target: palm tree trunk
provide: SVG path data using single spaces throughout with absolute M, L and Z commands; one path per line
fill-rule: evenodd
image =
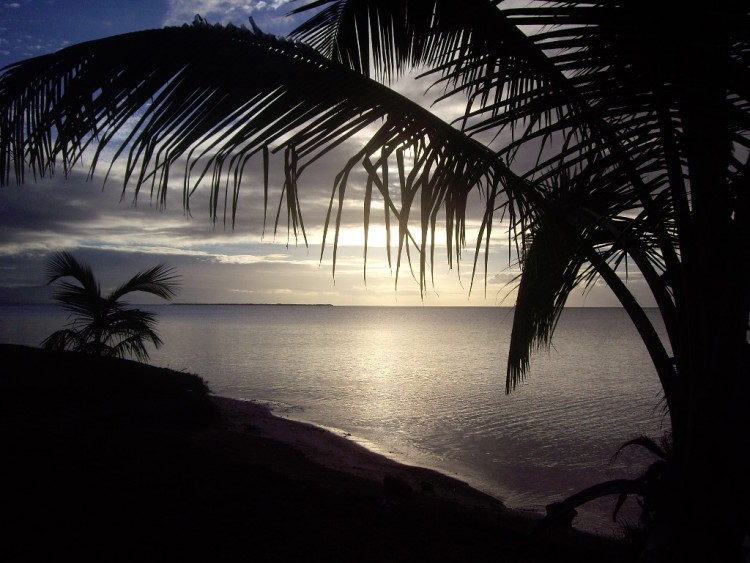
M 750 388 L 750 361 L 747 338 L 750 285 L 747 262 L 747 237 L 732 230 L 740 227 L 716 207 L 714 217 L 697 218 L 691 236 L 691 249 L 683 255 L 685 271 L 684 286 L 689 306 L 683 310 L 678 366 L 680 378 L 687 390 L 683 415 L 673 416 L 674 463 L 665 505 L 656 528 L 657 543 L 670 546 L 673 551 L 665 560 L 682 560 L 738 562 L 742 560 L 742 540 L 748 529 L 747 508 L 750 504 L 750 490 L 748 486 L 750 441 L 750 405 L 748 399 Z M 712 280 L 718 280 L 717 291 L 711 292 L 707 289 Z
M 691 215 L 678 223 L 683 271 L 678 292 L 686 297 L 680 305 L 680 338 L 674 347 L 680 381 L 686 392 L 684 415 L 673 417 L 674 461 L 655 535 L 657 546 L 671 546 L 672 553 L 663 560 L 739 562 L 743 560 L 742 541 L 748 529 L 747 509 L 750 504 L 748 478 L 750 474 L 749 453 L 750 406 L 748 402 L 750 363 L 747 334 L 750 305 L 750 268 L 748 264 L 748 229 L 731 212 L 738 207 L 732 201 L 741 190 L 732 190 L 727 181 L 731 142 L 729 119 L 724 112 L 727 87 L 721 68 L 708 62 L 723 59 L 726 39 L 719 36 L 702 44 L 711 46 L 693 57 L 695 74 L 703 78 L 686 84 L 681 101 L 682 135 L 688 166 Z
M 750 448 L 747 436 L 749 406 L 747 402 L 749 365 L 746 342 L 738 345 L 737 332 L 729 328 L 740 316 L 719 304 L 707 304 L 692 316 L 693 324 L 688 379 L 691 383 L 685 419 L 676 422 L 673 472 L 667 485 L 665 502 L 656 527 L 657 543 L 668 546 L 673 552 L 663 560 L 688 561 L 741 561 L 741 542 L 747 529 L 748 481 L 750 470 L 747 459 Z

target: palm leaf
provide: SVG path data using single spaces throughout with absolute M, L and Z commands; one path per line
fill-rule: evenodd
M 60 351 L 68 349 L 73 350 L 79 350 L 87 344 L 78 331 L 70 329 L 62 329 L 57 331 L 56 331 L 42 341 L 41 345 L 44 349 L 51 350 Z
M 111 301 L 117 301 L 127 294 L 134 292 L 142 292 L 151 294 L 164 299 L 170 299 L 177 294 L 179 287 L 179 276 L 177 276 L 172 268 L 164 264 L 161 264 L 140 272 L 122 285 L 111 292 L 108 298 Z
M 149 353 L 145 346 L 143 339 L 136 335 L 133 335 L 129 337 L 122 339 L 109 350 L 107 355 L 114 357 L 123 358 L 131 357 L 138 361 L 143 362 L 147 361 L 149 358 Z
M 69 277 L 74 279 L 77 284 L 66 281 L 60 282 L 53 293 L 53 298 L 62 304 L 63 308 L 80 317 L 87 318 L 93 320 L 97 316 L 102 303 L 100 287 L 90 267 L 76 260 L 74 256 L 65 250 L 53 254 L 47 262 L 45 270 L 47 283 L 51 284 L 63 278 Z
M 96 294 L 99 290 L 99 286 L 90 267 L 77 261 L 73 255 L 66 251 L 62 251 L 52 255 L 47 262 L 45 271 L 48 285 L 63 277 L 71 277 L 78 281 L 82 289 L 89 294 Z
M 531 352 L 535 349 L 549 346 L 559 317 L 570 293 L 580 282 L 579 272 L 586 260 L 580 237 L 573 237 L 564 225 L 563 218 L 548 214 L 533 224 L 531 231 L 524 241 L 525 251 L 522 255 L 522 273 L 519 282 L 507 363 L 506 392 L 515 388 L 529 370 Z
M 149 341 L 158 349 L 163 343 L 155 329 L 157 317 L 154 313 L 137 309 L 120 309 L 108 317 L 104 342 L 109 345 L 115 354 L 125 353 L 130 354 L 139 359 L 147 359 L 148 355 L 145 351 L 145 342 Z M 117 357 L 125 357 L 121 355 Z
M 412 101 L 326 58 L 304 45 L 240 28 L 211 26 L 200 20 L 190 26 L 140 32 L 82 44 L 7 68 L 0 84 L 0 126 L 15 133 L 0 138 L 0 181 L 8 183 L 12 173 L 22 182 L 25 170 L 18 162 L 22 158 L 36 177 L 51 174 L 59 160 L 66 173 L 79 162 L 88 147 L 93 153 L 91 175 L 110 145 L 125 164 L 123 191 L 132 184 L 135 198 L 145 187 L 156 201 L 164 203 L 173 166 L 179 166 L 183 174 L 183 203 L 188 210 L 191 194 L 203 183 L 209 183 L 212 220 L 221 215 L 220 195 L 229 183 L 233 218 L 246 160 L 260 152 L 284 150 L 286 178 L 282 193 L 291 235 L 304 234 L 297 187 L 305 167 L 365 128 L 379 124 L 370 141 L 348 163 L 331 203 L 340 211 L 350 172 L 368 158 L 387 168 L 387 159 L 409 149 L 432 165 L 413 170 L 410 185 L 420 189 L 437 179 L 442 185 L 455 184 L 460 191 L 472 189 L 479 181 L 495 190 L 506 190 L 511 173 L 492 151 L 461 134 Z M 447 190 L 434 189 L 422 203 L 434 210 L 444 204 Z M 407 194 L 398 209 L 389 199 L 385 205 L 396 217 L 407 216 L 414 197 Z M 116 135 L 127 128 L 131 128 L 123 143 Z M 452 216 L 453 224 L 462 225 L 463 216 Z M 299 88 L 299 84 L 317 84 L 316 88 Z M 452 211 L 462 213 L 464 208 L 451 206 Z

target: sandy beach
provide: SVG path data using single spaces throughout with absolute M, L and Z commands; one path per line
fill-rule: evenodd
M 72 557 L 78 561 L 226 561 L 241 557 L 261 561 L 605 561 L 626 561 L 625 544 L 562 527 L 533 536 L 536 519 L 527 513 L 509 510 L 498 500 L 436 471 L 397 463 L 346 438 L 314 426 L 275 416 L 263 405 L 210 395 L 197 378 L 131 362 L 42 354 L 36 349 L 3 345 L 0 349 L 8 367 L 1 379 L 0 432 L 4 453 L 5 488 L 2 517 L 4 561 L 42 561 Z

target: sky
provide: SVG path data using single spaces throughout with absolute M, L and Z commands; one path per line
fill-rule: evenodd
M 323 224 L 334 176 L 343 162 L 319 162 L 299 182 L 308 242 L 288 238 L 284 227 L 274 236 L 272 225 L 262 226 L 262 196 L 250 184 L 241 199 L 236 227 L 212 226 L 207 207 L 193 201 L 190 216 L 184 212 L 179 191 L 174 189 L 164 210 L 141 196 L 134 206 L 131 193 L 123 194 L 115 183 L 104 184 L 101 174 L 87 180 L 85 169 L 36 183 L 30 178 L 23 186 L 11 185 L 0 190 L 0 303 L 50 301 L 52 288 L 45 284 L 44 262 L 54 251 L 67 250 L 91 265 L 106 291 L 144 269 L 164 262 L 181 276 L 182 288 L 175 301 L 209 303 L 327 303 L 338 305 L 423 306 L 512 306 L 517 268 L 510 257 L 507 227 L 495 225 L 487 276 L 481 266 L 472 283 L 473 245 L 482 211 L 479 202 L 467 225 L 467 245 L 462 262 L 449 269 L 444 244 L 437 244 L 433 279 L 424 295 L 406 267 L 397 274 L 387 263 L 384 227 L 372 227 L 366 269 L 363 257 L 362 200 L 348 200 L 334 277 L 330 244 L 323 246 Z M 250 15 L 264 32 L 284 36 L 296 23 L 285 14 L 299 3 L 282 0 L 24 0 L 0 2 L 0 66 L 54 51 L 79 42 L 133 31 L 189 23 L 197 13 L 211 22 L 246 24 Z M 577 306 L 617 306 L 608 288 L 600 284 L 588 292 L 576 291 L 567 304 Z M 397 87 L 418 101 L 423 94 L 423 85 L 405 82 Z M 448 118 L 456 108 L 438 107 Z M 630 280 L 637 295 L 639 279 Z M 136 300 L 145 303 L 154 301 L 147 297 Z

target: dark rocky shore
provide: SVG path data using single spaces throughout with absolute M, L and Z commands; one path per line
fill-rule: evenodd
M 0 434 L 2 453 L 2 561 L 227 561 L 240 558 L 254 561 L 449 562 L 516 561 L 521 562 L 628 561 L 626 544 L 561 527 L 533 536 L 536 519 L 505 509 L 500 502 L 440 473 L 398 464 L 321 429 L 276 417 L 258 405 L 212 396 L 200 377 L 123 360 L 108 360 L 1 344 L 3 367 L 0 382 Z

